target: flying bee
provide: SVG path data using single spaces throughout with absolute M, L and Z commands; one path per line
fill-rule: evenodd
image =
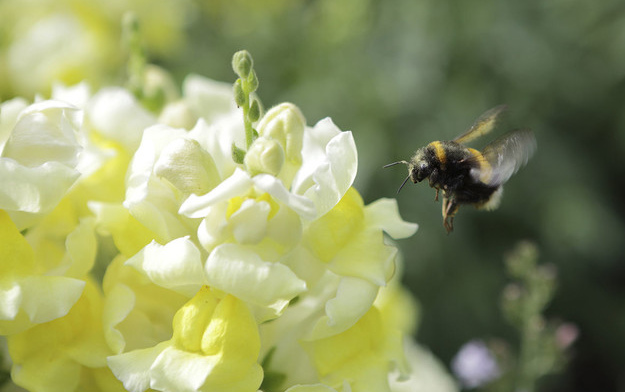
M 507 105 L 501 105 L 487 111 L 478 118 L 472 126 L 461 135 L 450 141 L 435 141 L 417 150 L 410 161 L 399 161 L 383 166 L 388 167 L 398 164 L 405 164 L 408 168 L 408 175 L 399 188 L 398 193 L 410 178 L 414 184 L 429 178 L 429 185 L 436 190 L 436 201 L 441 190 L 443 194 L 442 207 L 443 224 L 448 233 L 452 231 L 454 217 L 461 205 L 470 204 L 479 209 L 491 210 L 498 207 L 503 191 L 503 184 L 527 162 L 536 149 L 536 140 L 531 130 L 521 129 L 511 131 L 496 139 L 484 147 L 482 151 L 467 147 L 464 144 L 492 131 L 503 113 L 507 109 Z

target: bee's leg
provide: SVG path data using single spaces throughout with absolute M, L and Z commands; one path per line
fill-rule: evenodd
M 448 217 L 447 216 L 447 211 L 449 203 L 449 199 L 445 196 L 445 193 L 443 193 L 442 206 L 442 210 L 443 224 L 446 229 L 448 224 L 447 221 Z
M 436 192 L 435 201 L 438 201 L 439 197 L 439 193 L 440 189 L 438 188 L 436 188 Z
M 453 230 L 453 223 L 454 217 L 460 206 L 453 200 L 450 201 L 447 197 L 444 197 L 443 202 L 443 223 L 446 230 L 448 234 Z

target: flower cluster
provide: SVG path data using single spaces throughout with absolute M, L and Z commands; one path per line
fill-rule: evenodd
M 397 250 L 389 240 L 413 235 L 417 226 L 400 219 L 395 200 L 381 199 L 366 206 L 352 184 L 356 175 L 357 153 L 351 132 L 343 132 L 328 118 L 311 127 L 295 104 L 283 103 L 258 116 L 251 139 L 246 132 L 250 118 L 238 108 L 230 85 L 191 75 L 183 83 L 183 93 L 155 112 L 148 110 L 125 88 L 109 87 L 92 93 L 86 84 L 55 88 L 50 99 L 31 103 L 19 98 L 1 104 L 0 133 L 0 334 L 5 335 L 12 364 L 11 375 L 13 382 L 31 391 L 259 391 L 388 391 L 411 373 L 402 347 L 414 326 L 414 304 L 398 282 Z M 243 162 L 237 163 L 233 150 L 245 145 Z

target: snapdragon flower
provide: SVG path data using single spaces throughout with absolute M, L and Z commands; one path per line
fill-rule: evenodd
M 47 204 L 23 211 L 2 205 L 3 254 L 16 265 L 2 282 L 4 304 L 0 326 L 9 337 L 15 383 L 37 391 L 57 382 L 65 390 L 123 388 L 130 391 L 325 391 L 393 390 L 395 379 L 406 380 L 412 372 L 403 352 L 403 339 L 413 331 L 414 306 L 399 284 L 398 253 L 392 240 L 411 236 L 418 226 L 401 220 L 394 200 L 382 199 L 367 205 L 352 185 L 356 175 L 357 153 L 352 133 L 342 131 L 328 118 L 309 126 L 299 107 L 286 102 L 261 113 L 249 109 L 244 119 L 230 87 L 198 76 L 187 77 L 180 97 L 171 98 L 157 113 L 148 111 L 125 88 L 109 87 L 93 93 L 82 87 L 55 90 L 57 101 L 42 101 L 33 108 L 54 108 L 48 139 L 25 145 L 18 124 L 33 109 L 20 100 L 7 105 L 7 128 L 0 128 L 7 159 L 36 160 L 28 166 L 40 176 L 49 161 L 72 173 L 63 187 L 40 191 Z M 53 274 L 60 293 L 46 301 L 41 289 L 20 298 L 27 281 L 50 279 Z M 58 358 L 49 362 L 40 376 L 34 371 L 45 358 Z M 45 349 L 35 351 L 28 342 L 45 342 Z M 35 176 L 21 180 L 43 187 Z M 53 302 L 43 318 L 38 312 Z M 39 132 L 30 125 L 23 134 Z M 12 200 L 22 200 L 17 187 Z M 15 222 L 27 229 L 24 235 Z

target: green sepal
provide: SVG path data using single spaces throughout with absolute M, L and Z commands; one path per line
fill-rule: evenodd
M 248 114 L 248 118 L 250 122 L 255 122 L 259 120 L 260 116 L 260 106 L 258 101 L 259 100 L 253 99 L 251 103 L 250 108 Z
M 255 71 L 252 69 L 246 79 L 246 86 L 249 94 L 257 90 L 259 85 L 259 82 Z
M 248 99 L 248 95 L 243 88 L 241 79 L 237 79 L 235 82 L 233 87 L 234 97 L 235 102 L 238 107 L 246 107 L 247 105 Z
M 245 150 L 238 148 L 233 142 L 231 150 L 232 156 L 233 161 L 238 164 L 243 164 L 246 152 Z

